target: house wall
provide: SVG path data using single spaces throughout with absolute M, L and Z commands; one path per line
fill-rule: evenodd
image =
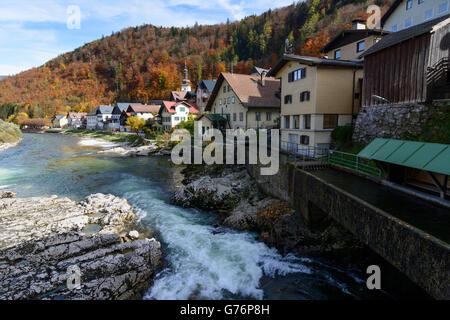
M 163 112 L 161 113 L 162 119 L 162 123 L 164 130 L 169 131 L 179 125 L 180 122 L 189 120 L 190 115 L 189 108 L 188 106 L 182 105 L 178 105 L 176 108 L 176 113 L 170 113 L 164 108 Z M 181 110 L 184 108 L 184 111 Z M 171 119 L 166 119 L 169 118 Z
M 91 130 L 95 130 L 97 127 L 97 115 L 93 116 L 87 116 L 87 124 L 86 129 Z
M 364 99 L 363 106 L 379 105 L 387 103 L 376 99 L 372 95 L 376 95 L 386 99 L 392 103 L 407 103 L 422 102 L 426 100 L 427 96 L 426 69 L 428 65 L 430 34 L 427 33 L 365 57 L 364 64 Z
M 383 27 L 385 31 L 393 31 L 393 26 L 397 24 L 397 31 L 405 29 L 405 22 L 408 18 L 412 18 L 412 26 L 425 22 L 425 15 L 427 11 L 432 10 L 432 16 L 429 20 L 449 13 L 450 5 L 449 0 L 424 0 L 420 5 L 417 0 L 413 0 L 411 9 L 406 10 L 406 6 L 407 0 L 404 0 L 396 9 L 390 16 L 386 21 Z M 445 12 L 439 13 L 439 5 L 447 3 L 447 9 Z
M 231 130 L 240 128 L 245 129 L 272 128 L 277 126 L 277 122 L 280 116 L 279 108 L 247 108 L 242 104 L 232 89 L 228 90 L 229 83 L 225 80 L 220 88 L 212 107 L 212 113 L 223 115 L 226 119 L 228 115 Z M 256 121 L 256 113 L 261 112 L 261 121 Z M 271 112 L 271 120 L 267 120 L 267 112 Z M 222 91 L 225 86 L 227 88 L 225 93 Z M 236 120 L 234 120 L 233 114 L 236 114 Z M 242 121 L 239 114 L 243 114 Z
M 336 51 L 340 49 L 341 51 L 341 58 L 338 60 L 354 60 L 358 61 L 363 60 L 358 58 L 358 57 L 379 41 L 382 37 L 372 35 L 368 37 L 360 40 L 356 42 L 345 45 L 328 52 L 327 55 L 329 59 L 334 59 L 335 57 L 335 51 Z M 365 41 L 365 50 L 358 52 L 357 51 L 357 43 L 362 42 L 360 41 Z
M 300 144 L 301 142 L 300 136 L 305 136 L 309 137 L 309 146 L 328 145 L 331 143 L 331 133 L 334 129 L 324 129 L 324 115 L 338 115 L 338 125 L 344 125 L 351 124 L 352 118 L 353 74 L 354 70 L 350 68 L 326 67 L 309 66 L 296 62 L 289 62 L 277 73 L 277 78 L 281 78 L 281 90 L 282 94 L 281 99 L 281 120 L 280 118 L 282 147 L 288 142 Z M 288 73 L 304 67 L 306 68 L 306 78 L 292 82 L 288 82 Z M 310 101 L 300 102 L 300 93 L 305 91 L 310 91 Z M 285 104 L 284 96 L 292 95 L 292 104 Z M 305 119 L 310 115 L 310 129 L 305 128 Z M 355 77 L 356 82 L 362 75 L 362 71 L 357 69 Z M 294 116 L 298 116 L 298 129 L 295 129 L 294 120 Z M 359 100 L 355 100 L 355 115 L 358 109 Z M 289 129 L 286 125 L 286 116 L 289 116 Z M 354 92 L 358 92 L 357 85 Z

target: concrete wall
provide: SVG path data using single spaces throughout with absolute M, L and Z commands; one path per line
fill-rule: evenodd
M 429 118 L 430 107 L 416 104 L 400 104 L 398 105 L 383 105 L 363 107 L 357 118 L 353 139 L 358 142 L 368 143 L 372 142 L 375 138 L 381 138 L 404 139 L 406 134 L 411 134 L 420 133 L 424 125 Z
M 248 171 L 257 181 L 261 189 L 268 194 L 286 201 L 305 217 L 306 221 L 312 226 L 319 223 L 329 215 L 335 220 L 351 232 L 360 240 L 380 255 L 436 299 L 450 299 L 450 246 L 354 196 L 320 179 L 305 171 L 300 170 L 289 164 L 280 166 L 279 174 L 274 176 L 261 176 L 259 166 L 248 166 Z
M 329 59 L 334 59 L 335 57 L 335 52 L 340 49 L 341 51 L 341 56 L 340 60 L 363 60 L 358 58 L 361 55 L 380 40 L 382 38 L 380 37 L 372 35 L 368 37 L 352 43 L 340 47 L 328 52 L 327 55 Z M 362 52 L 357 52 L 357 44 L 362 41 L 365 41 L 365 48 Z

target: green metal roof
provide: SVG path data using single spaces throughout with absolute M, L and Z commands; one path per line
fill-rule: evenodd
M 380 161 L 427 171 L 448 175 L 450 175 L 450 145 L 430 143 L 407 141 L 388 139 L 381 139 L 377 138 L 358 154 L 359 157 Z
M 203 116 L 198 119 L 199 120 L 203 117 L 205 117 L 209 119 L 214 122 L 218 122 L 225 121 L 225 122 L 228 120 L 221 115 L 219 114 L 204 114 Z

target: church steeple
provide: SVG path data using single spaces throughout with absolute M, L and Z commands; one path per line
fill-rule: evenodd
M 189 81 L 189 76 L 188 71 L 189 73 L 187 66 L 186 61 L 185 59 L 184 77 L 183 83 L 182 86 L 182 91 L 184 92 L 188 92 L 192 91 L 191 84 L 190 79 Z

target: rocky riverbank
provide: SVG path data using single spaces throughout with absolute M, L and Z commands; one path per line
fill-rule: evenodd
M 18 142 L 10 143 L 0 143 L 0 152 L 2 152 L 10 148 L 16 147 L 21 141 L 21 140 L 16 141 Z
M 184 207 L 193 207 L 216 212 L 221 214 L 223 226 L 243 230 L 248 230 L 258 232 L 262 241 L 271 246 L 275 247 L 284 253 L 319 255 L 329 254 L 330 255 L 350 249 L 358 250 L 364 247 L 349 232 L 330 220 L 324 222 L 320 228 L 314 229 L 309 228 L 301 215 L 291 208 L 288 203 L 279 200 L 268 196 L 259 190 L 256 182 L 250 176 L 244 166 L 190 166 L 184 169 L 183 173 L 185 178 L 183 182 L 184 186 L 176 191 L 172 198 L 174 204 Z
M 148 239 L 132 229 L 137 217 L 126 200 L 111 195 L 95 194 L 78 203 L 66 198 L 50 197 L 18 198 L 12 192 L 0 192 L 0 299 L 134 299 L 142 297 L 143 293 L 151 286 L 153 277 L 161 261 L 160 243 L 153 239 Z M 81 276 L 79 286 L 70 290 L 74 274 Z

